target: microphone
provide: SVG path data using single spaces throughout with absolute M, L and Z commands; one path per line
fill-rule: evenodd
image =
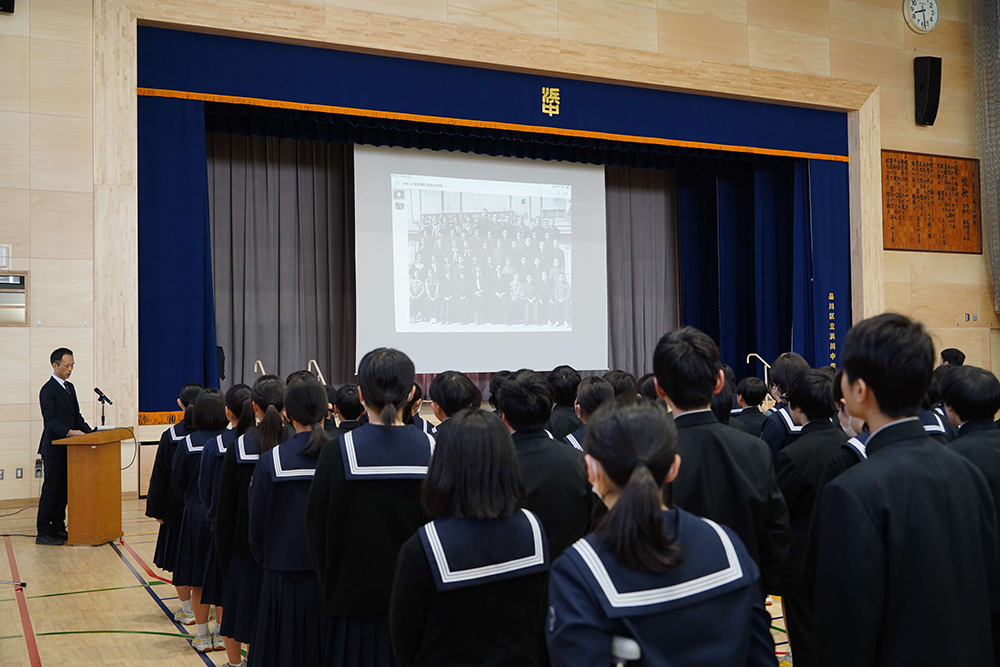
M 99 401 L 107 404 L 108 405 L 113 405 L 113 403 L 100 389 L 95 387 L 94 391 L 99 397 Z

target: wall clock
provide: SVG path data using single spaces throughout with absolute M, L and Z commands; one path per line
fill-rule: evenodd
M 903 12 L 906 23 L 910 29 L 917 33 L 922 34 L 928 33 L 934 29 L 939 19 L 939 12 L 937 0 L 904 0 L 903 5 Z

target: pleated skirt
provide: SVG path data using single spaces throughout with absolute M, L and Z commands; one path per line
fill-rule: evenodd
M 223 605 L 226 580 L 222 570 L 216 546 L 215 533 L 211 531 L 204 558 L 204 566 L 201 602 L 205 604 L 218 605 Z
M 211 537 L 211 527 L 207 518 L 207 513 L 204 507 L 200 503 L 185 505 L 181 524 L 173 576 L 173 582 L 175 586 L 183 586 L 204 587 L 205 559 Z
M 288 572 L 265 569 L 263 574 L 256 625 L 250 645 L 248 659 L 249 665 L 256 667 L 272 667 L 280 665 L 320 666 L 326 641 L 327 619 L 320 582 L 314 571 Z
M 333 667 L 397 667 L 397 663 L 392 652 L 389 628 L 389 619 L 387 614 L 356 617 L 329 616 L 326 646 L 323 665 Z
M 153 563 L 161 569 L 169 572 L 173 572 L 176 566 L 176 562 L 180 535 L 180 530 L 176 527 L 170 527 L 165 523 L 160 525 L 154 552 Z
M 254 558 L 233 553 L 226 581 L 222 604 L 224 609 L 221 631 L 222 635 L 242 643 L 250 643 L 256 624 L 264 570 Z

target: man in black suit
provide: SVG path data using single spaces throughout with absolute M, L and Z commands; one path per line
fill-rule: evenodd
M 65 524 L 67 497 L 67 456 L 66 447 L 52 444 L 53 440 L 82 435 L 93 430 L 81 415 L 76 390 L 68 380 L 74 368 L 74 359 L 72 351 L 66 348 L 57 348 L 50 356 L 53 374 L 49 381 L 40 389 L 39 398 L 44 424 L 39 450 L 44 462 L 44 478 L 38 508 L 36 524 L 37 528 L 36 544 L 57 546 L 63 545 L 68 537 Z

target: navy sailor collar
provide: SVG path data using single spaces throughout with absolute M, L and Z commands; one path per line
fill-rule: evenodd
M 584 451 L 582 446 L 584 441 L 586 430 L 586 426 L 585 424 L 574 432 L 569 434 L 565 438 L 566 442 L 573 446 L 576 449 L 582 452 Z
M 867 459 L 867 442 L 871 435 L 867 430 L 847 440 L 843 445 L 853 450 L 862 460 Z
M 168 430 L 170 438 L 176 443 L 184 439 L 189 434 L 183 422 L 178 422 L 178 423 L 171 425 Z
M 637 572 L 621 564 L 607 546 L 598 542 L 593 533 L 575 543 L 565 554 L 579 566 L 584 579 L 609 618 L 641 616 L 677 609 L 737 590 L 751 585 L 753 568 L 741 560 L 731 535 L 722 527 L 708 519 L 704 519 L 675 508 L 664 511 L 664 528 L 676 536 L 687 554 L 697 554 L 697 558 L 688 557 L 678 567 L 663 573 Z
M 420 528 L 419 535 L 439 592 L 489 583 L 543 572 L 548 569 L 548 550 L 546 538 L 538 517 L 521 508 L 508 517 L 495 519 L 462 519 L 450 517 L 435 520 Z
M 314 475 L 318 457 L 305 456 L 302 452 L 307 446 L 311 432 L 302 432 L 276 446 L 263 456 L 270 458 L 273 465 L 273 481 L 290 481 L 311 480 Z
M 341 436 L 339 441 L 346 480 L 375 479 L 421 479 L 426 475 L 435 444 L 434 437 L 414 428 L 378 425 L 368 423 Z
M 206 444 L 211 440 L 213 440 L 222 433 L 225 429 L 219 429 L 212 431 L 207 431 L 197 430 L 185 436 L 184 441 L 185 451 L 190 455 L 196 454 L 200 455 L 203 451 Z
M 222 457 L 225 455 L 229 447 L 237 438 L 235 429 L 226 429 L 220 435 L 206 443 L 207 447 L 204 453 Z

